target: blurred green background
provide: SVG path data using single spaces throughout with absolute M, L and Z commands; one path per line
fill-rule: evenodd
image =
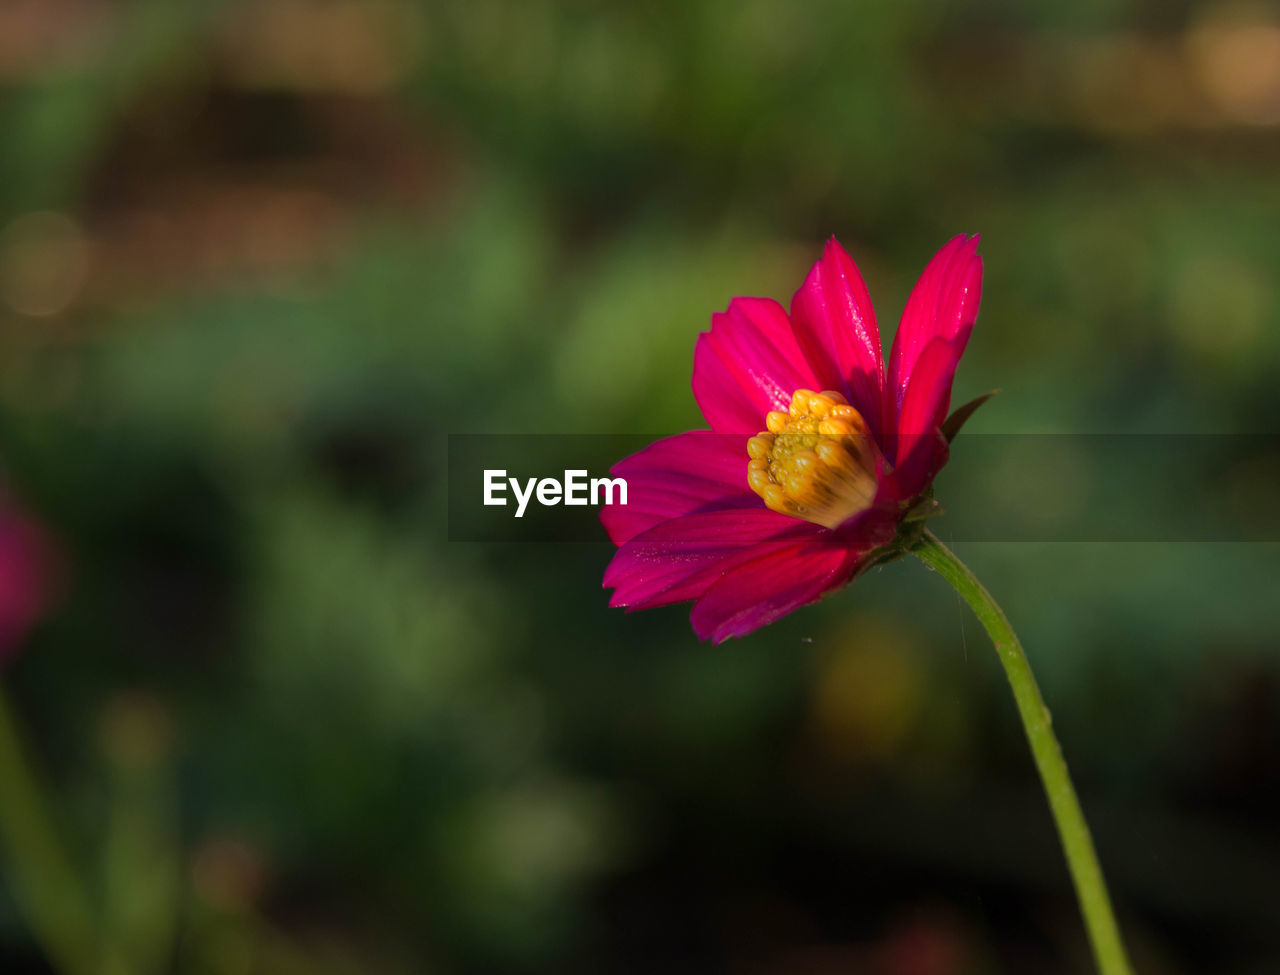
M 983 633 L 946 587 L 913 561 L 894 564 L 754 637 L 713 648 L 696 642 L 681 607 L 628 616 L 608 609 L 599 584 L 609 546 L 447 542 L 447 433 L 668 433 L 701 425 L 688 385 L 695 336 L 735 294 L 788 298 L 833 232 L 859 260 L 888 332 L 924 262 L 954 233 L 982 232 L 987 272 L 982 314 L 957 384 L 957 402 L 1002 387 L 969 428 L 979 432 L 1275 433 L 1280 422 L 1280 7 L 1126 0 L 957 2 L 404 0 L 6 0 L 0 4 L 0 460 L 10 492 L 41 520 L 61 552 L 61 594 L 2 675 L 60 832 L 94 902 L 105 971 L 124 973 L 750 973 L 954 975 L 1091 971 L 1070 885 L 1006 687 Z M 1020 544 L 959 546 L 1022 632 L 1081 791 L 1134 955 L 1143 974 L 1280 972 L 1280 621 L 1275 544 Z M 51 971 L 9 884 L 0 902 L 0 970 Z M 1006 504 L 998 478 L 957 485 L 942 475 L 940 498 Z M 1070 498 L 1076 480 L 1124 475 L 1064 465 L 1045 490 Z M 1248 488 L 1274 501 L 1277 471 L 1250 471 Z

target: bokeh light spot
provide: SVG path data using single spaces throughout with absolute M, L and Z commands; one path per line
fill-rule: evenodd
M 87 268 L 89 248 L 85 235 L 78 223 L 66 214 L 39 210 L 14 219 L 0 235 L 0 297 L 14 310 L 24 315 L 35 317 L 54 316 L 67 309 L 81 292 Z

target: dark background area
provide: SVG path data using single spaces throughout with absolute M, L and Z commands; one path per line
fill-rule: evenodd
M 625 616 L 599 587 L 608 545 L 448 542 L 447 435 L 456 433 L 653 434 L 702 425 L 688 387 L 695 336 L 735 294 L 789 298 L 833 232 L 860 262 L 888 334 L 926 260 L 953 234 L 981 231 L 987 268 L 982 313 L 957 381 L 956 402 L 1001 387 L 967 428 L 977 433 L 1275 434 L 1280 424 L 1280 9 L 1274 5 L 1133 2 L 696 2 L 8 0 L 0 4 L 0 460 L 10 499 L 44 527 L 57 567 L 43 618 L 11 652 L 2 678 L 65 840 L 124 973 L 757 973 L 927 975 L 1088 973 L 1091 962 L 1065 869 L 1009 694 L 984 634 L 939 578 L 902 561 L 752 637 L 714 648 L 696 642 L 681 607 Z M 1075 775 L 1139 972 L 1263 975 L 1280 971 L 1280 674 L 1275 543 L 956 543 L 1020 629 Z M 946 506 L 1058 510 L 1151 478 L 1069 454 L 1031 473 L 956 467 L 936 485 Z M 49 971 L 19 907 L 0 900 L 0 969 Z M 1262 462 L 1223 472 L 1273 520 L 1279 468 Z

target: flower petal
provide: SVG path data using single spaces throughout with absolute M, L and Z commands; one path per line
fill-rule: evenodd
M 890 418 L 900 416 L 912 374 L 927 346 L 937 338 L 948 339 L 957 345 L 956 359 L 963 352 L 979 310 L 983 269 L 982 259 L 977 253 L 980 236 L 959 235 L 948 242 L 928 264 L 908 299 L 890 354 L 888 382 Z
M 876 437 L 883 431 L 884 373 L 879 331 L 868 292 L 855 263 L 833 237 L 827 242 L 822 259 L 816 263 L 792 301 L 792 322 L 799 345 L 815 372 L 821 387 L 842 392 L 865 419 Z
M 602 585 L 615 590 L 609 605 L 646 608 L 695 599 L 720 580 L 734 566 L 822 537 L 824 528 L 762 508 L 732 509 L 691 514 L 665 521 L 621 546 L 606 570 Z
M 731 637 L 744 636 L 807 604 L 814 602 L 853 579 L 866 552 L 810 543 L 790 546 L 768 553 L 732 568 L 697 601 L 691 614 L 691 623 L 699 638 L 719 643 Z
M 15 501 L 0 493 L 0 659 L 7 657 L 19 649 L 26 634 L 44 614 L 59 593 L 63 568 L 61 555 L 53 540 L 41 524 Z
M 695 350 L 692 384 L 694 396 L 710 426 L 718 432 L 755 434 L 764 429 L 764 416 L 772 409 L 786 409 L 796 388 L 821 388 L 796 339 L 785 310 L 775 300 L 763 298 L 735 298 L 724 313 L 713 314 L 711 330 L 700 335 Z
M 892 447 L 899 459 L 894 475 L 899 492 L 904 499 L 913 497 L 927 485 L 946 462 L 949 453 L 947 441 L 940 428 L 948 410 L 955 371 L 963 349 L 963 339 L 934 338 L 925 348 L 914 365 L 902 404 L 897 433 Z
M 657 441 L 614 465 L 610 473 L 627 481 L 627 504 L 609 504 L 600 509 L 600 518 L 613 543 L 619 545 L 667 520 L 695 512 L 729 508 L 763 508 L 763 502 L 746 484 L 748 458 L 745 435 L 727 435 L 706 431 L 692 431 Z

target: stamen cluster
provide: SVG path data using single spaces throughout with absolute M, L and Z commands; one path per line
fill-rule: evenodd
M 772 411 L 766 417 L 767 430 L 748 440 L 748 484 L 770 509 L 832 528 L 873 504 L 877 488 L 876 468 L 879 452 L 862 415 L 838 392 L 800 390 L 795 392 L 788 412 Z

